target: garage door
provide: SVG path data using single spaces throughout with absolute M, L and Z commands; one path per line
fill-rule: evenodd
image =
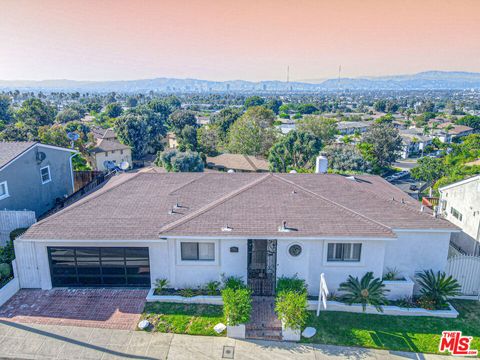
M 150 287 L 150 273 L 148 248 L 128 247 L 48 247 L 52 284 L 55 287 Z

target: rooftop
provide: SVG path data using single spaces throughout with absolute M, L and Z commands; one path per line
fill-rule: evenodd
M 0 142 L 0 168 L 4 167 L 4 166 L 24 152 L 36 144 L 36 142 Z
M 247 155 L 237 154 L 222 154 L 212 157 L 207 157 L 207 165 L 213 164 L 217 167 L 222 167 L 226 169 L 232 169 L 237 170 L 254 172 L 261 171 L 269 171 L 269 166 L 268 161 L 265 159 Z
M 121 143 L 117 141 L 104 139 L 97 139 L 95 148 L 93 150 L 94 153 L 112 151 L 119 150 L 123 150 L 130 149 L 130 147 Z
M 436 218 L 425 212 L 420 212 L 420 204 L 378 176 L 359 175 L 353 179 L 338 175 L 301 174 L 217 173 L 127 173 L 111 179 L 109 183 L 101 189 L 67 208 L 33 225 L 23 237 L 29 239 L 88 240 L 147 240 L 170 236 L 265 237 L 292 237 L 395 238 L 395 229 L 433 229 L 456 230 L 455 226 L 442 219 Z M 291 232 L 278 231 L 284 220 Z

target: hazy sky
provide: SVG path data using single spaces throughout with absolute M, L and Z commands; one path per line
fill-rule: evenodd
M 155 0 L 0 0 L 0 79 L 56 79 L 63 78 L 85 80 L 130 79 L 161 77 L 186 77 L 215 80 L 241 79 L 250 80 L 286 79 L 286 67 L 290 65 L 290 80 L 315 79 L 337 76 L 338 66 L 342 64 L 342 76 L 401 74 L 429 70 L 480 71 L 480 0 Z

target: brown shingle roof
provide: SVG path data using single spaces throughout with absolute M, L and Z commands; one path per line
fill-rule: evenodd
M 451 223 L 419 211 L 419 205 L 404 193 L 377 176 L 359 176 L 355 181 L 339 175 L 298 174 L 214 173 L 139 173 L 121 175 L 112 179 L 113 183 L 60 212 L 32 226 L 23 237 L 29 239 L 84 239 L 88 240 L 157 239 L 162 236 L 182 236 L 301 237 L 357 237 L 388 238 L 395 237 L 393 229 L 457 229 Z M 287 221 L 287 227 L 297 229 L 291 232 L 278 232 L 283 221 Z M 228 225 L 233 230 L 226 232 L 221 229 Z M 177 202 L 180 206 L 169 213 Z
M 267 160 L 253 156 L 238 154 L 221 154 L 214 157 L 207 157 L 207 163 L 210 167 L 211 164 L 216 167 L 221 167 L 227 169 L 231 169 L 243 171 L 257 172 L 258 171 L 269 171 L 269 165 Z
M 0 169 L 21 154 L 36 144 L 36 142 L 0 142 Z

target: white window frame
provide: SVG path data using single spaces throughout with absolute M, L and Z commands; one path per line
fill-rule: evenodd
M 48 164 L 47 166 L 40 168 L 40 173 L 42 184 L 46 184 L 52 181 L 50 167 Z M 48 171 L 49 179 L 45 181 L 43 179 L 42 171 L 45 169 L 49 170 Z
M 7 181 L 2 181 L 4 182 L 0 182 L 0 186 L 4 185 L 5 189 L 5 194 L 1 195 L 0 196 L 0 200 L 7 198 L 10 196 L 9 194 Z
M 353 241 L 346 240 L 344 241 L 340 240 L 337 241 L 324 241 L 323 254 L 323 266 L 329 267 L 327 266 L 339 267 L 337 266 L 346 267 L 365 267 L 365 241 Z M 341 244 L 345 243 L 356 244 L 361 244 L 360 261 L 340 261 L 342 260 L 336 261 L 328 260 L 328 245 L 331 244 Z M 352 250 L 353 252 L 353 245 Z
M 208 240 L 186 239 L 176 240 L 176 255 L 177 265 L 212 266 L 219 266 L 219 244 L 218 240 Z M 181 244 L 182 242 L 193 243 L 191 242 L 198 243 L 210 243 L 214 244 L 214 260 L 182 260 L 181 255 Z

